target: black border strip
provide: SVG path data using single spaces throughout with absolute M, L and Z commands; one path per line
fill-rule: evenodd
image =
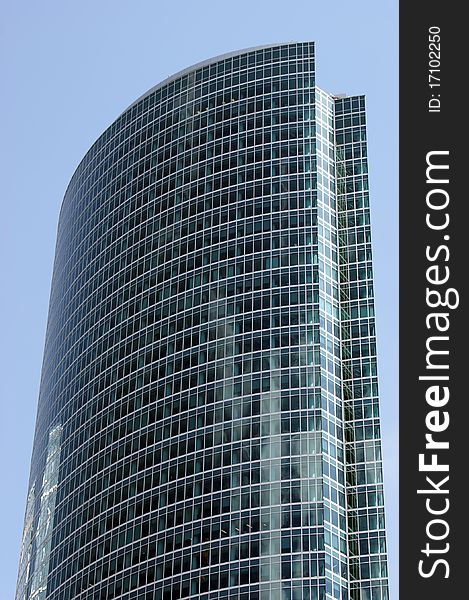
M 423 597 L 427 600 L 466 597 L 465 578 L 469 520 L 464 510 L 468 503 L 467 460 L 469 453 L 469 436 L 467 410 L 469 395 L 465 381 L 465 373 L 469 373 L 469 353 L 464 342 L 469 330 L 467 322 L 467 255 L 469 193 L 462 185 L 464 171 L 469 169 L 463 162 L 467 153 L 465 106 L 468 98 L 466 77 L 468 52 L 464 42 L 468 37 L 463 11 L 464 4 L 430 0 L 424 4 L 400 4 L 400 600 Z M 431 434 L 434 441 L 447 442 L 450 447 L 426 448 L 426 434 Z M 447 471 L 429 471 L 432 460 Z M 427 170 L 428 164 L 449 166 L 447 170 L 437 167 Z M 419 470 L 419 457 L 422 453 L 422 465 Z M 449 354 L 435 354 L 436 349 Z

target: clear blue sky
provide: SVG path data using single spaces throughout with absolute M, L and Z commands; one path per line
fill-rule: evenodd
M 385 479 L 392 600 L 398 599 L 398 443 L 397 358 L 398 164 L 397 160 L 398 124 L 398 0 L 379 2 L 372 0 L 321 0 L 237 0 L 233 3 L 210 0 L 165 2 L 156 0 L 83 0 L 76 2 L 53 0 L 5 0 L 2 4 L 2 22 L 0 26 L 0 56 L 3 90 L 0 96 L 2 143 L 0 149 L 2 234 L 0 238 L 1 283 L 0 306 L 1 331 L 0 424 L 1 495 L 0 598 L 13 600 L 28 480 L 58 214 L 64 191 L 80 159 L 103 130 L 134 100 L 165 77 L 206 58 L 237 49 L 276 42 L 316 40 L 318 85 L 327 92 L 365 93 L 367 97 L 370 175 Z

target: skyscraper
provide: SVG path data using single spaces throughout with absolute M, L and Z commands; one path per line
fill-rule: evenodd
M 316 87 L 313 43 L 293 43 L 241 51 L 214 58 L 178 73 L 150 90 L 123 113 L 95 143 L 79 165 L 66 191 L 60 218 L 16 600 L 129 599 L 323 599 L 384 600 L 388 598 L 377 379 L 364 97 L 332 97 Z

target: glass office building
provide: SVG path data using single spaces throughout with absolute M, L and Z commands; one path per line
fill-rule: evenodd
M 77 169 L 66 192 L 60 216 L 36 428 L 16 600 L 167 599 L 323 599 L 386 600 L 388 596 L 368 189 L 364 97 L 335 97 L 315 87 L 314 43 L 294 43 L 246 50 L 217 57 L 178 73 L 150 90 L 123 113 L 94 144 Z

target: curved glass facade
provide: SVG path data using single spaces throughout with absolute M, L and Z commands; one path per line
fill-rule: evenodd
M 313 43 L 294 43 L 232 53 L 195 66 L 156 86 L 121 115 L 88 152 L 70 182 L 61 211 L 17 594 L 17 600 L 132 599 L 325 599 L 384 600 L 388 599 L 374 325 L 364 97 L 335 98 L 316 88 Z

